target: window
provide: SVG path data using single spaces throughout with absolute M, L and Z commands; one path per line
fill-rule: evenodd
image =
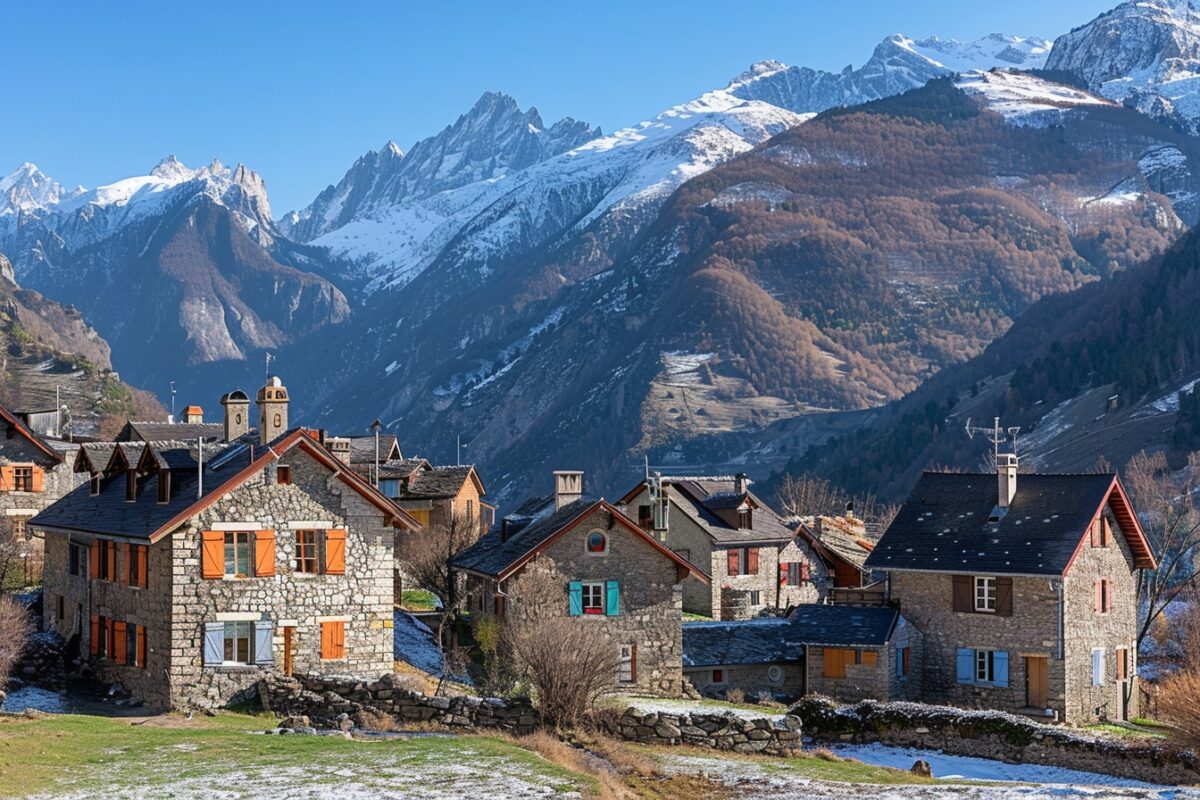
M 715 669 L 711 671 L 711 682 L 714 684 L 719 684 L 724 683 L 724 677 L 723 670 L 719 669 Z
M 619 680 L 622 683 L 632 683 L 636 682 L 636 645 L 631 643 L 620 645 Z
M 97 561 L 94 576 L 100 579 L 108 581 L 117 581 L 117 567 L 116 542 L 108 540 L 97 540 L 93 546 L 92 552 Z
M 69 544 L 69 574 L 73 576 L 78 576 L 82 574 L 82 566 L 81 562 L 82 554 L 82 545 L 73 542 Z
M 276 466 L 276 483 L 280 485 L 290 485 L 292 481 L 291 469 L 289 465 L 283 465 L 281 464 Z
M 1095 609 L 1096 613 L 1105 614 L 1112 610 L 1112 587 L 1110 578 L 1103 578 L 1095 581 Z
M 125 656 L 124 664 L 139 666 L 144 666 L 144 663 L 139 663 L 138 640 L 138 630 L 145 630 L 140 626 L 130 623 L 126 627 Z
M 896 670 L 897 676 L 901 681 L 905 680 L 908 674 L 909 666 L 909 647 L 898 648 L 896 662 Z
M 753 590 L 749 592 L 749 602 L 751 606 L 761 606 L 761 592 L 758 590 Z
M 992 577 L 976 577 L 974 582 L 975 588 L 975 610 L 978 612 L 996 612 L 996 580 Z
M 746 548 L 732 548 L 727 551 L 727 574 L 732 577 L 742 575 L 757 575 L 759 562 L 759 548 L 754 547 Z
M 607 536 L 601 531 L 596 530 L 589 533 L 586 540 L 586 550 L 588 554 L 595 555 L 603 555 L 607 553 Z
M 318 574 L 320 562 L 318 552 L 319 532 L 315 530 L 296 530 L 295 535 L 295 571 L 299 573 L 312 574 Z
M 653 525 L 653 521 L 652 506 L 648 504 L 642 504 L 638 506 L 638 526 L 645 530 L 650 530 Z
M 246 577 L 251 575 L 250 565 L 252 542 L 252 532 L 224 532 L 224 573 L 229 576 Z
M 30 492 L 34 491 L 34 468 L 31 466 L 17 466 L 13 468 L 13 491 Z
M 791 562 L 785 564 L 786 572 L 786 584 L 790 586 L 800 586 L 811 579 L 808 562 Z
M 100 473 L 96 473 L 91 476 L 90 483 L 90 495 L 93 496 L 99 495 L 101 490 L 102 477 Z
M 56 620 L 61 621 L 65 618 L 65 610 L 64 597 L 61 595 L 56 595 L 55 604 L 55 616 Z
M 753 527 L 752 510 L 748 508 L 738 510 L 738 529 L 751 530 Z
M 157 476 L 157 503 L 168 503 L 170 499 L 170 471 L 167 469 L 159 469 Z
M 127 581 L 130 586 L 143 587 L 147 586 L 147 577 L 146 573 L 147 567 L 148 545 L 131 545 L 128 551 L 127 576 Z
M 972 684 L 985 686 L 1008 687 L 1008 652 L 981 649 L 961 648 L 957 652 L 957 682 L 961 684 Z
M 225 663 L 251 664 L 251 645 L 253 641 L 253 623 L 246 621 L 224 622 L 224 644 L 223 659 Z
M 325 660 L 332 660 L 345 658 L 345 621 L 327 621 L 321 623 L 321 658 Z
M 1105 685 L 1105 652 L 1102 648 L 1097 648 L 1092 650 L 1092 686 L 1101 687 Z
M 10 518 L 12 522 L 12 534 L 15 540 L 17 538 L 29 540 L 30 536 L 27 526 L 28 517 L 19 516 L 15 516 Z
M 604 592 L 605 587 L 603 582 L 583 582 L 582 587 L 583 613 L 589 615 L 603 615 L 605 612 Z
M 400 479 L 384 479 L 379 481 L 379 490 L 385 496 L 391 498 L 399 497 L 400 493 Z

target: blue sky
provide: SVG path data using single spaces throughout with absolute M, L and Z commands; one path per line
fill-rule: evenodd
M 346 1 L 322 3 L 11 2 L 0 5 L 0 30 L 4 30 L 4 119 L 0 124 L 0 176 L 27 159 L 64 184 L 93 186 L 146 171 L 169 152 L 193 166 L 217 157 L 228 164 L 245 163 L 265 176 L 276 216 L 303 204 L 340 176 L 358 156 L 392 138 L 405 148 L 452 122 L 486 90 L 500 90 L 539 110 L 548 123 L 568 114 L 613 131 L 724 83 L 754 61 L 770 58 L 830 70 L 863 63 L 878 40 L 893 32 L 971 39 L 996 31 L 1053 38 L 1114 5 L 1117 0 L 1006 0 L 1002 2 L 825 2 L 610 0 L 602 4 L 466 2 L 362 3 Z

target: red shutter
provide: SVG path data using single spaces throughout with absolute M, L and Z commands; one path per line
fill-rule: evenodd
M 114 652 L 115 624 L 115 620 L 108 618 L 107 622 L 105 655 L 111 658 Z
M 740 574 L 739 569 L 739 551 L 732 548 L 727 551 L 727 575 L 732 576 L 736 576 Z
M 789 564 L 781 562 L 779 566 L 779 584 L 782 586 L 787 584 L 788 578 Z
M 811 578 L 810 569 L 810 564 L 807 562 L 801 562 L 800 569 L 800 583 L 808 582 Z
M 346 530 L 342 529 L 329 529 L 325 535 L 325 570 L 326 574 L 345 575 Z
M 99 655 L 99 649 L 100 621 L 98 615 L 92 615 L 90 619 L 90 638 L 89 649 L 91 655 Z
M 755 547 L 747 548 L 747 573 L 750 575 L 757 575 L 759 567 L 759 548 Z
M 135 548 L 136 552 L 137 568 L 139 579 L 139 586 L 145 589 L 148 585 L 148 546 L 142 545 Z
M 1095 613 L 1102 613 L 1102 584 L 1101 580 L 1096 580 L 1094 583 L 1094 607 Z
M 224 534 L 219 531 L 202 531 L 202 577 L 206 579 L 218 579 L 224 577 Z
M 113 636 L 112 649 L 115 662 L 119 665 L 125 665 L 127 661 L 127 626 L 125 622 L 121 621 L 117 621 L 113 623 Z
M 136 662 L 136 666 L 144 669 L 146 665 L 146 629 L 144 625 L 138 625 L 136 635 L 136 652 L 135 656 Z
M 275 540 L 275 532 L 271 530 L 256 530 L 255 535 L 255 556 L 254 575 L 260 577 L 276 575 Z
M 94 540 L 89 547 L 89 573 L 92 578 L 100 578 L 100 540 Z

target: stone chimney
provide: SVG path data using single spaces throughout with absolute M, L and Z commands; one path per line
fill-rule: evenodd
M 332 453 L 336 457 L 345 464 L 349 464 L 351 457 L 350 451 L 351 443 L 350 439 L 345 437 L 326 437 L 324 442 L 326 446 Z
M 583 471 L 560 470 L 553 473 L 555 481 L 555 503 L 556 511 L 571 503 L 581 499 L 583 492 Z
M 748 491 L 750 481 L 745 472 L 736 474 L 734 481 L 734 492 L 739 495 L 744 494 Z
M 1015 453 L 998 453 L 997 458 L 998 492 L 998 507 L 1002 509 L 1008 508 L 1016 492 L 1017 486 L 1018 458 Z
M 289 396 L 279 377 L 271 376 L 263 387 L 258 391 L 256 401 L 259 408 L 259 431 L 260 445 L 265 446 L 288 430 L 288 414 Z
M 220 401 L 224 412 L 224 441 L 228 442 L 233 441 L 247 433 L 249 429 L 249 398 L 241 389 L 236 389 L 223 395 Z
M 198 405 L 189 405 L 184 409 L 182 421 L 187 424 L 202 424 L 204 420 L 202 407 Z

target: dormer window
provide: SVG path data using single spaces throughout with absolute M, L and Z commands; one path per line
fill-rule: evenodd
M 133 502 L 136 498 L 136 471 L 132 469 L 128 469 L 126 472 L 126 502 Z
M 745 530 L 753 530 L 753 513 L 749 505 L 744 505 L 738 508 L 738 528 Z
M 92 473 L 90 481 L 90 495 L 95 496 L 99 495 L 101 490 L 102 475 L 99 473 Z
M 586 550 L 589 555 L 603 555 L 607 554 L 607 535 L 601 531 L 597 530 L 589 533 L 586 540 Z
M 164 504 L 170 501 L 171 485 L 171 475 L 169 469 L 160 469 L 157 474 L 157 501 Z

